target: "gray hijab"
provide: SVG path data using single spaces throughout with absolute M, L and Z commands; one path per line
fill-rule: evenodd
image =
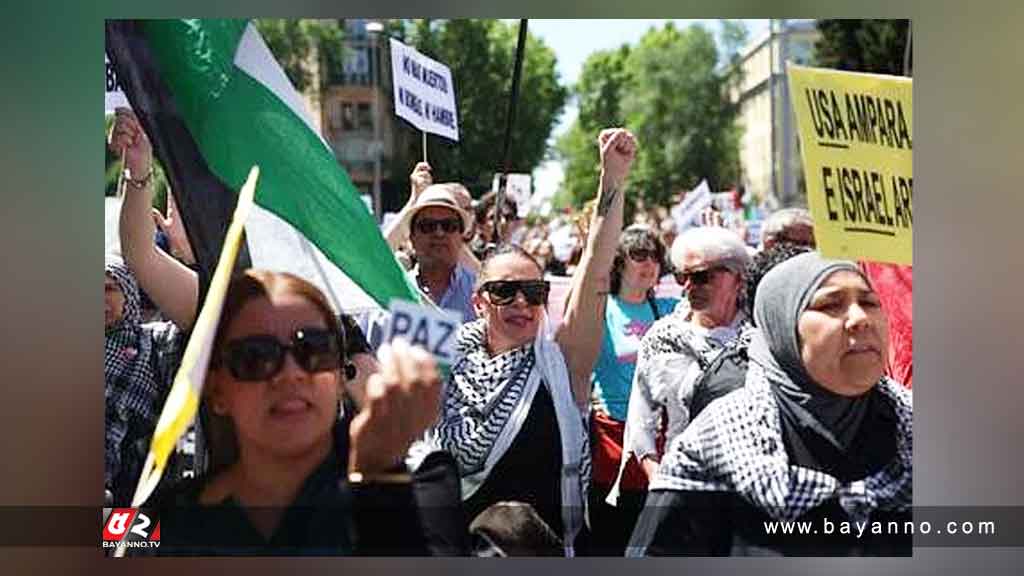
M 758 329 L 752 337 L 749 352 L 751 360 L 762 366 L 776 393 L 783 415 L 805 427 L 809 427 L 826 438 L 841 451 L 845 451 L 855 436 L 868 409 L 867 394 L 859 397 L 849 397 L 836 394 L 822 387 L 811 378 L 803 364 L 798 333 L 798 320 L 803 311 L 807 309 L 815 292 L 833 272 L 847 270 L 864 276 L 854 262 L 824 259 L 817 251 L 799 255 L 780 264 L 765 274 L 757 290 L 754 306 L 754 315 Z

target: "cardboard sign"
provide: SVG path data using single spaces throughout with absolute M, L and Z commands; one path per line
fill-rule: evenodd
M 113 66 L 105 55 L 105 113 L 112 114 L 116 108 L 121 107 L 130 108 L 129 102 L 122 90 Z
M 449 366 L 454 362 L 455 352 L 456 332 L 461 323 L 460 315 L 451 311 L 414 304 L 407 301 L 397 299 L 392 301 L 389 308 L 391 315 L 388 327 L 386 340 L 390 342 L 397 337 L 401 337 L 411 344 L 421 346 L 434 356 L 440 366 Z
M 815 221 L 815 236 L 818 248 L 827 257 L 911 265 L 912 261 L 912 81 L 908 78 L 811 68 L 789 65 L 788 73 L 800 137 L 809 208 Z
M 689 228 L 698 217 L 701 211 L 710 206 L 712 201 L 712 196 L 706 180 L 702 180 L 696 188 L 687 194 L 682 202 L 671 210 L 672 217 L 675 222 L 677 232 L 680 233 Z
M 507 175 L 506 184 L 506 196 L 516 202 L 518 218 L 525 218 L 529 211 L 531 191 L 532 178 L 530 174 L 519 174 L 511 173 Z M 492 191 L 497 192 L 499 187 L 501 174 L 495 173 L 492 183 Z
M 437 62 L 394 39 L 390 39 L 392 72 L 395 108 L 396 115 L 408 121 L 422 131 L 440 135 L 455 141 L 459 140 L 458 120 L 455 97 L 455 91 L 450 71 L 444 64 Z

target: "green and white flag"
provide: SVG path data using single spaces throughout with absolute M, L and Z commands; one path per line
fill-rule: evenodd
M 235 197 L 251 166 L 260 165 L 261 175 L 254 208 L 246 227 L 246 245 L 252 267 L 294 273 L 316 284 L 335 305 L 350 313 L 387 308 L 392 298 L 419 301 L 418 291 L 408 280 L 351 181 L 311 122 L 303 102 L 251 22 L 244 20 L 150 20 L 142 21 L 106 21 L 107 52 L 133 110 L 137 114 L 167 172 L 190 236 L 198 239 L 197 257 L 206 270 L 212 269 Z

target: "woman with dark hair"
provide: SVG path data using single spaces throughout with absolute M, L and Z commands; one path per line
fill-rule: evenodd
M 602 310 L 607 294 L 607 278 L 623 216 L 622 188 L 635 154 L 636 144 L 632 134 L 623 129 L 607 129 L 598 136 L 602 169 L 598 200 L 581 264 L 575 276 L 564 319 L 552 336 L 543 326 L 549 286 L 538 263 L 520 247 L 504 246 L 485 259 L 473 300 L 479 320 L 463 325 L 457 337 L 457 357 L 444 391 L 441 419 L 423 444 L 438 445 L 458 460 L 468 521 L 497 502 L 517 501 L 529 504 L 560 539 L 566 554 L 570 556 L 583 525 L 589 479 L 590 458 L 587 425 L 590 402 L 590 376 L 601 345 Z
M 203 400 L 212 416 L 210 437 L 211 465 L 207 474 L 181 484 L 155 499 L 161 525 L 161 554 L 305 554 L 424 555 L 428 553 L 413 494 L 412 480 L 402 461 L 410 443 L 436 418 L 441 383 L 433 360 L 425 351 L 399 343 L 381 349 L 382 372 L 369 378 L 360 412 L 350 419 L 338 417 L 345 384 L 344 336 L 337 318 L 318 288 L 291 274 L 248 270 L 231 281 L 217 330 Z
M 591 419 L 593 469 L 590 496 L 590 519 L 591 537 L 588 554 L 612 556 L 622 556 L 646 494 L 647 478 L 635 457 L 626 463 L 617 504 L 613 507 L 605 501 L 619 473 L 622 455 L 623 437 L 637 354 L 643 336 L 656 320 L 671 313 L 678 302 L 676 298 L 655 298 L 654 289 L 666 267 L 666 251 L 654 230 L 647 225 L 635 224 L 622 231 L 611 270 L 610 294 L 605 307 L 602 349 L 592 376 L 593 385 Z
M 792 257 L 766 273 L 758 289 L 754 306 L 758 329 L 751 331 L 750 362 L 744 386 L 710 403 L 670 446 L 650 486 L 649 498 L 630 542 L 629 555 L 910 555 L 911 533 L 824 533 L 824 521 L 865 525 L 895 521 L 901 527 L 911 519 L 912 483 L 912 393 L 884 375 L 888 345 L 888 322 L 877 294 L 859 268 L 852 262 L 828 260 L 813 252 Z M 770 531 L 768 525 L 781 521 L 807 522 L 814 529 L 807 533 Z

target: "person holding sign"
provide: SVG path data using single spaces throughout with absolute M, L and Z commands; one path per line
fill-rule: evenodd
M 751 333 L 745 385 L 709 404 L 670 446 L 650 486 L 650 493 L 628 548 L 628 555 L 910 555 L 913 531 L 881 534 L 849 527 L 897 522 L 900 527 L 912 519 L 912 393 L 884 375 L 888 345 L 888 320 L 872 285 L 854 262 L 827 260 L 815 251 L 788 259 L 766 273 L 757 290 L 754 312 L 758 328 Z M 813 532 L 772 532 L 768 527 L 780 521 L 808 522 Z M 828 524 L 848 526 L 846 531 L 828 530 Z
M 467 323 L 477 318 L 470 300 L 479 264 L 465 246 L 463 234 L 472 227 L 472 214 L 461 206 L 462 199 L 470 197 L 465 187 L 457 183 L 432 184 L 429 164 L 420 162 L 410 177 L 412 188 L 409 200 L 392 227 L 385 231 L 386 239 L 393 250 L 398 250 L 407 239 L 411 242 L 417 265 L 408 273 L 424 293 L 438 306 L 458 312 Z
M 152 176 L 137 180 L 131 175 L 152 174 L 152 147 L 135 114 L 130 109 L 118 108 L 108 141 L 109 149 L 123 155 L 126 174 L 124 178 L 125 194 L 120 214 L 119 235 L 125 263 L 137 280 L 140 288 L 150 296 L 162 314 L 180 331 L 190 331 L 211 278 L 184 264 L 181 260 L 159 249 L 153 242 L 155 228 L 158 224 L 167 231 L 173 251 L 189 256 L 191 252 L 180 216 L 174 208 L 173 195 L 168 191 L 168 216 L 164 220 L 153 208 Z M 349 316 L 342 314 L 341 320 L 349 347 L 346 354 L 358 371 L 349 383 L 354 395 L 359 396 L 370 374 L 377 371 L 377 363 L 363 333 L 356 322 Z
M 210 443 L 215 467 L 200 477 L 154 497 L 150 504 L 159 511 L 162 534 L 160 554 L 320 554 L 424 555 L 428 553 L 414 497 L 412 478 L 401 462 L 409 445 L 433 420 L 438 408 L 441 379 L 430 354 L 399 340 L 380 349 L 381 372 L 370 377 L 359 414 L 339 420 L 339 406 L 345 390 L 345 334 L 325 297 L 314 285 L 292 274 L 249 270 L 231 280 L 217 329 L 203 401 L 212 413 Z
M 549 286 L 538 263 L 519 247 L 504 244 L 485 260 L 472 300 L 480 320 L 463 325 L 457 336 L 457 355 L 444 391 L 441 418 L 424 443 L 438 446 L 454 455 L 459 464 L 463 498 L 469 520 L 499 501 L 520 501 L 530 505 L 561 539 L 567 555 L 573 555 L 575 541 L 582 528 L 589 478 L 589 446 L 587 421 L 590 404 L 590 375 L 601 347 L 604 304 L 608 294 L 608 278 L 623 217 L 623 187 L 636 153 L 636 142 L 631 132 L 620 128 L 601 131 L 598 140 L 602 167 L 597 206 L 564 318 L 553 337 L 542 329 Z

